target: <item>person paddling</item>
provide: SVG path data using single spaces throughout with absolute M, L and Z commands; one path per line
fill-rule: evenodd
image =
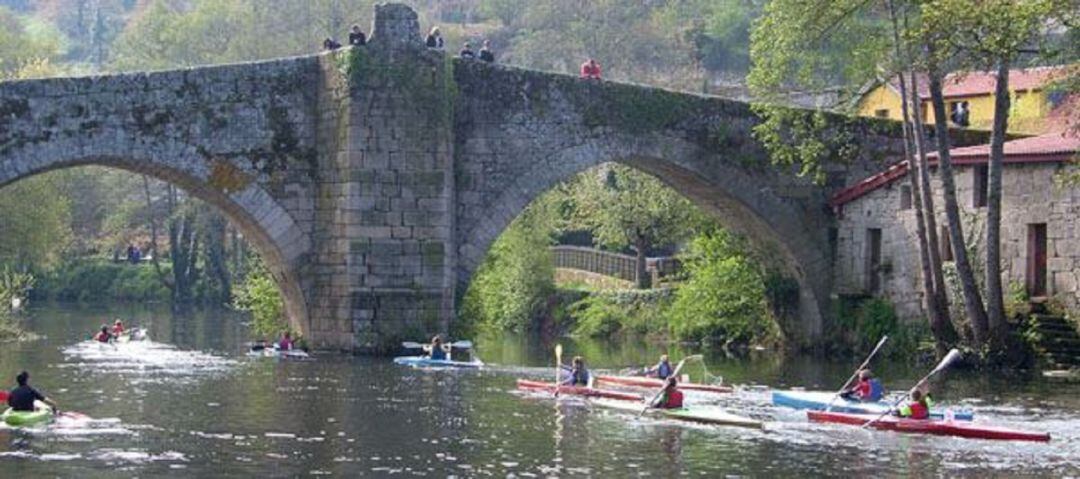
M 656 377 L 663 380 L 668 378 L 673 373 L 673 368 L 669 361 L 669 358 L 667 354 L 661 355 L 658 363 L 652 367 L 646 369 L 645 376 L 650 377 Z
M 859 380 L 855 386 L 841 393 L 841 397 L 850 400 L 857 400 L 863 402 L 877 402 L 881 400 L 884 395 L 884 389 L 879 380 L 873 376 L 869 369 L 864 369 L 859 372 Z
M 93 336 L 93 340 L 98 342 L 105 343 L 109 343 L 113 339 L 113 335 L 109 331 L 108 325 L 102 325 L 100 331 Z
M 112 330 L 112 335 L 118 337 L 125 333 L 125 329 L 121 320 L 117 319 L 114 323 Z
M 568 378 L 563 381 L 562 385 L 575 386 L 589 386 L 590 375 L 584 364 L 583 358 L 580 356 L 573 357 L 571 368 L 564 365 L 561 367 L 570 373 Z
M 291 333 L 288 331 L 283 331 L 281 339 L 277 343 L 277 349 L 284 351 L 289 351 L 293 349 L 294 343 L 291 337 Z
M 40 401 L 51 407 L 54 413 L 58 413 L 58 407 L 56 403 L 33 388 L 29 384 L 29 380 L 30 374 L 26 371 L 22 371 L 16 376 L 17 387 L 10 391 L 7 402 L 9 406 L 15 411 L 31 412 L 35 410 L 35 401 Z
M 911 393 L 911 401 L 897 409 L 895 414 L 900 417 L 912 419 L 928 419 L 930 416 L 930 407 L 931 403 L 928 394 L 916 387 Z
M 431 343 L 423 348 L 425 352 L 427 352 L 429 358 L 433 360 L 446 360 L 448 359 L 446 350 L 444 349 L 444 345 L 442 344 L 440 336 L 436 335 L 432 339 Z
M 683 394 L 677 387 L 678 382 L 676 377 L 673 376 L 666 379 L 664 388 L 661 395 L 650 406 L 655 408 L 668 409 L 677 409 L 683 407 Z

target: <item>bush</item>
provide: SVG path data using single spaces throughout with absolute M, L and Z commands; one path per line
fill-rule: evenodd
M 689 278 L 677 291 L 668 315 L 671 332 L 678 338 L 684 340 L 720 340 L 739 343 L 756 341 L 776 336 L 777 328 L 766 310 L 763 274 L 754 261 L 746 252 L 749 248 L 740 240 L 721 229 L 696 237 L 682 259 Z
M 244 280 L 234 291 L 233 305 L 238 309 L 251 312 L 253 318 L 250 332 L 257 337 L 266 338 L 274 338 L 282 332 L 290 329 L 284 313 L 284 303 L 278 286 L 262 264 L 252 268 Z M 295 330 L 289 332 L 296 334 Z
M 116 263 L 103 260 L 82 260 L 70 262 L 43 276 L 32 293 L 35 298 L 68 301 L 110 300 L 140 302 L 169 301 L 170 291 L 161 281 L 153 267 L 148 264 L 133 265 L 128 263 Z M 169 267 L 166 263 L 163 267 L 168 276 Z
M 841 329 L 841 341 L 848 347 L 857 351 L 870 351 L 884 335 L 890 336 L 889 347 L 882 352 L 894 356 L 910 356 L 919 352 L 921 342 L 932 341 L 928 321 L 908 322 L 899 321 L 894 307 L 887 299 L 874 298 L 851 300 L 841 302 L 837 316 L 837 322 Z
M 664 310 L 670 305 L 670 290 L 624 290 L 595 292 L 569 305 L 569 315 L 574 321 L 573 333 L 580 336 L 603 337 L 624 333 L 643 334 L 665 334 Z

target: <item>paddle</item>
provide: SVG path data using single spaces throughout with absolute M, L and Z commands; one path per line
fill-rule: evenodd
M 561 359 L 563 350 L 561 344 L 557 344 L 555 347 L 556 370 L 554 396 L 558 397 L 560 391 L 561 379 L 561 374 L 562 364 Z
M 825 409 L 826 412 L 830 411 L 832 404 L 840 397 L 843 392 L 858 375 L 862 370 L 866 368 L 872 359 L 883 345 L 887 342 L 889 336 L 885 335 L 879 341 L 876 346 L 860 366 L 855 371 L 853 375 L 847 380 L 836 394 L 830 401 Z
M 465 340 L 461 340 L 450 344 L 451 347 L 461 349 L 471 349 L 473 345 L 472 341 Z M 402 347 L 409 349 L 422 349 L 425 345 L 420 343 L 414 342 L 403 342 Z
M 913 391 L 939 372 L 945 369 L 961 356 L 960 352 L 954 348 L 945 356 L 933 370 L 919 381 L 904 395 L 892 405 L 892 407 L 871 421 L 866 423 L 861 427 L 865 428 L 875 423 L 898 407 L 898 405 L 909 397 Z
M 666 382 L 661 388 L 646 404 L 639 414 L 639 416 L 644 415 L 652 405 L 663 393 L 666 386 Z M 683 358 L 678 364 L 670 376 L 678 377 L 679 372 L 687 361 L 691 359 L 700 359 L 702 355 L 693 355 Z

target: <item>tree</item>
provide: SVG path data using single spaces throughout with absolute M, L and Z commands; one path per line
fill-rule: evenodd
M 39 175 L 15 183 L 0 189 L 0 253 L 0 264 L 10 265 L 21 271 L 40 271 L 58 264 L 72 236 L 70 228 L 70 205 L 67 199 L 61 192 L 55 176 Z
M 577 214 L 582 223 L 593 231 L 596 241 L 602 246 L 618 250 L 629 247 L 636 253 L 636 284 L 638 288 L 647 288 L 651 282 L 646 270 L 646 257 L 650 250 L 658 246 L 674 244 L 691 236 L 696 227 L 704 222 L 701 213 L 684 197 L 655 178 L 626 166 L 611 164 L 587 174 L 578 185 L 573 194 L 577 200 Z

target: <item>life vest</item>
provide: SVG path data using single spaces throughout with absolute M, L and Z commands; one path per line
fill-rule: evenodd
M 110 337 L 111 337 L 108 332 L 100 331 L 94 336 L 94 340 L 100 342 L 105 343 L 109 341 Z
M 115 325 L 112 330 L 112 334 L 118 336 L 124 333 L 125 329 L 122 325 Z
M 884 388 L 876 378 L 873 378 L 866 381 L 860 381 L 856 387 L 856 394 L 860 401 L 867 402 L 875 402 L 880 401 L 884 394 Z
M 929 406 L 921 401 L 912 401 L 900 407 L 899 412 L 901 417 L 904 417 L 912 419 L 925 419 L 929 418 Z
M 571 385 L 578 386 L 588 386 L 589 380 L 589 372 L 583 368 L 579 370 L 571 370 L 571 376 L 572 380 Z
M 285 351 L 293 350 L 293 344 L 291 340 L 283 338 L 279 341 L 278 345 L 278 349 Z
M 661 362 L 657 367 L 657 377 L 660 379 L 665 379 L 672 375 L 673 370 L 670 363 L 665 362 Z
M 435 360 L 446 360 L 447 356 L 445 350 L 443 350 L 441 345 L 437 347 L 432 347 L 430 353 L 430 359 Z
M 673 389 L 665 394 L 665 401 L 658 407 L 668 409 L 675 409 L 683 407 L 683 393 L 677 389 Z

